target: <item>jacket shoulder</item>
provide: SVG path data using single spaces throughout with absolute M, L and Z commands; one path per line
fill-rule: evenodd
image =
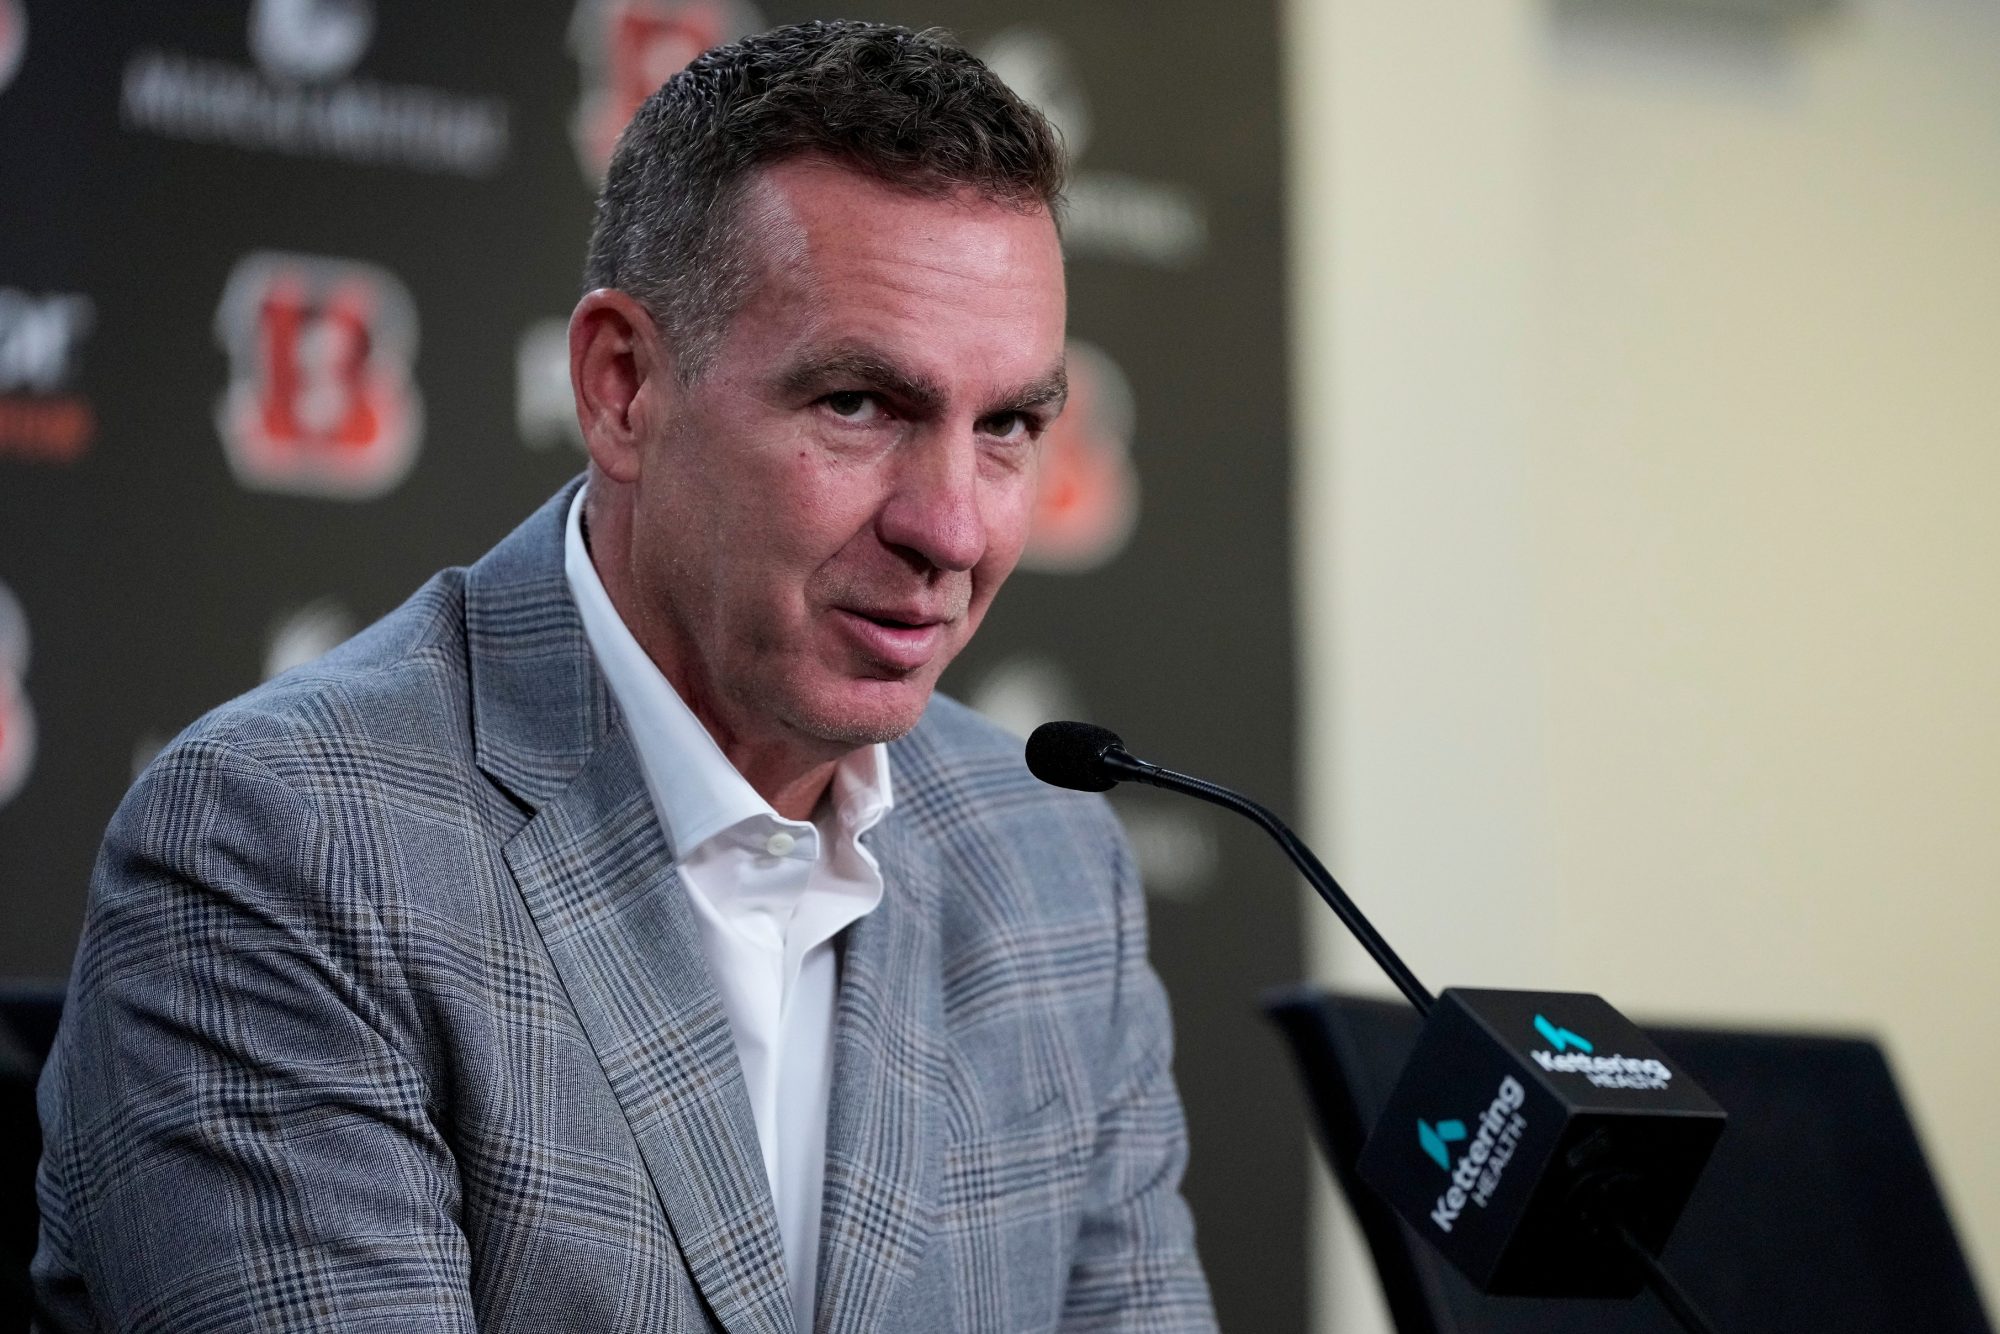
M 329 756 L 361 745 L 453 750 L 470 746 L 469 672 L 464 623 L 464 569 L 455 567 L 435 574 L 399 607 L 320 658 L 291 669 L 206 713 L 166 746 L 154 765 L 194 750 L 233 753 L 285 780 L 323 772 Z

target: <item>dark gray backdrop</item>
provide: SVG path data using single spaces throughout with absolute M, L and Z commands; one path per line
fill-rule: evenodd
M 505 6 L 353 0 L 0 0 L 0 978 L 60 978 L 68 967 L 95 842 L 137 764 L 203 710 L 383 613 L 437 567 L 472 560 L 581 466 L 562 424 L 561 372 L 541 343 L 576 298 L 593 171 L 574 126 L 621 114 L 621 90 L 665 72 L 677 43 L 828 12 L 801 4 L 542 3 Z M 853 5 L 845 14 L 950 27 L 1053 115 L 1080 152 L 1069 239 L 1072 331 L 1086 394 L 1069 421 L 1034 568 L 1018 574 L 945 686 L 1016 726 L 1070 712 L 1117 727 L 1144 754 L 1254 788 L 1282 811 L 1293 799 L 1293 681 L 1276 12 L 1188 0 L 1081 5 L 1050 0 L 941 0 Z M 1292 880 L 1252 831 L 1156 794 L 1119 794 L 1153 892 L 1154 957 L 1174 999 L 1195 1156 L 1187 1184 L 1226 1328 L 1293 1329 L 1303 1324 L 1305 1141 L 1290 1075 L 1253 1012 L 1257 990 L 1300 973 Z M 298 468 L 232 465 L 218 408 L 233 382 L 323 424 L 304 429 Z M 358 309 L 379 391 L 336 373 L 320 398 L 275 374 L 344 364 L 329 324 L 272 352 L 283 331 L 253 315 L 289 291 L 294 310 Z M 375 457 L 365 421 L 345 446 L 332 438 L 365 400 L 389 420 L 419 399 L 422 422 L 406 465 L 330 474 L 325 459 Z M 414 310 L 407 393 L 397 387 L 399 287 Z M 222 313 L 232 272 L 253 318 Z

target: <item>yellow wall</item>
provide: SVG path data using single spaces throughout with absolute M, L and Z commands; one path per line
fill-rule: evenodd
M 1291 0 L 1290 29 L 1302 584 L 1310 825 L 1333 867 L 1427 982 L 1599 990 L 1631 1014 L 1870 1030 L 1884 1037 L 1988 1292 L 2000 1292 L 2000 1155 L 1992 1130 L 2000 1049 L 1984 1022 L 2000 995 L 2000 671 L 2000 8 L 1973 0 L 1850 0 L 1798 18 L 1731 18 L 1671 0 Z M 1337 1212 L 1329 1228 L 1325 1328 L 1375 1328 L 1370 1280 L 1340 1243 Z M 1323 977 L 1373 986 L 1372 969 L 1313 906 Z

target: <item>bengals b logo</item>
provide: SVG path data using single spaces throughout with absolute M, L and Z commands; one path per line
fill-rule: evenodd
M 237 480 L 251 489 L 351 500 L 370 499 L 397 486 L 414 462 L 423 427 L 421 400 L 410 376 L 418 338 L 414 305 L 402 284 L 385 270 L 358 261 L 261 252 L 245 257 L 231 273 L 217 314 L 216 333 L 231 360 L 231 383 L 217 407 L 217 425 Z
M 1130 455 L 1134 426 L 1133 394 L 1121 369 L 1100 347 L 1072 338 L 1065 349 L 1070 389 L 1067 407 L 1042 438 L 1036 493 L 1029 536 L 1020 561 L 1021 568 L 1053 573 L 1075 573 L 1098 568 L 1120 553 L 1131 539 L 1139 517 L 1140 483 Z
M 582 67 L 583 92 L 571 126 L 575 145 L 585 176 L 593 183 L 601 181 L 621 133 L 641 104 L 670 77 L 713 46 L 762 30 L 766 24 L 746 0 L 581 0 L 571 19 L 570 44 Z
M 33 766 L 35 754 L 35 719 L 22 685 L 28 668 L 29 643 L 26 618 L 6 586 L 0 583 L 0 806 L 5 806 L 25 784 Z
M 0 91 L 10 84 L 22 61 L 25 51 L 27 32 L 26 13 L 19 0 L 0 0 Z

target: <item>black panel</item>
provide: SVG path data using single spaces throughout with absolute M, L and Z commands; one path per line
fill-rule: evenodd
M 1649 1035 L 1729 1112 L 1729 1123 L 1662 1257 L 1670 1271 L 1721 1330 L 1752 1334 L 1992 1334 L 1977 1289 L 1888 1066 L 1873 1042 L 1852 1038 L 1648 1026 Z M 1393 1318 L 1402 1334 L 1675 1334 L 1681 1327 L 1649 1296 L 1626 1302 L 1505 1298 L 1481 1295 L 1355 1180 L 1352 1165 L 1416 1039 L 1420 1023 L 1409 1007 L 1315 992 L 1276 997 L 1269 1007 L 1292 1043 L 1320 1123 L 1322 1141 L 1367 1237 Z
M 259 682 L 283 622 L 296 642 L 325 641 L 385 613 L 437 568 L 474 559 L 582 465 L 556 413 L 519 423 L 517 361 L 532 326 L 565 318 L 577 294 L 594 185 L 571 134 L 580 103 L 607 85 L 590 45 L 604 30 L 596 0 L 511 4 L 313 0 L 269 12 L 369 24 L 347 51 L 337 37 L 293 64 L 252 42 L 251 0 L 0 0 L 0 290 L 30 301 L 89 303 L 63 358 L 31 381 L 0 368 L 0 591 L 0 702 L 0 976 L 60 981 L 69 966 L 95 846 L 137 763 L 202 712 Z M 1294 698 L 1277 10 L 1194 1 L 1082 6 L 1067 0 L 895 0 L 837 12 L 950 28 L 977 51 L 1011 44 L 1017 65 L 1039 59 L 1080 153 L 1069 235 L 1072 336 L 1097 348 L 1131 393 L 1125 436 L 1139 507 L 1128 544 L 1100 537 L 1089 571 L 1023 570 L 945 686 L 982 704 L 1031 677 L 1030 708 L 1066 699 L 1158 759 L 1244 785 L 1281 810 L 1292 806 Z M 1221 817 L 1118 793 L 1154 889 L 1153 955 L 1173 998 L 1194 1153 L 1187 1184 L 1225 1328 L 1294 1330 L 1304 1324 L 1304 1126 L 1277 1053 L 1254 1031 L 1256 990 L 1300 971 L 1293 876 L 1253 832 Z M 238 368 L 215 327 L 226 284 L 258 252 L 351 261 L 391 276 L 415 309 L 414 385 L 424 424 L 409 471 L 365 500 L 243 485 L 218 434 L 217 409 Z M 331 98 L 395 97 L 419 89 L 488 138 L 455 149 L 436 122 L 414 137 L 314 137 L 311 108 Z M 649 0 L 727 28 L 784 22 L 827 12 L 795 1 Z M 10 794 L 3 760 L 33 714 L 33 767 Z M 24 59 L 7 78 L 8 20 L 26 16 Z M 27 644 L 12 646 L 4 620 L 10 600 L 25 614 Z

